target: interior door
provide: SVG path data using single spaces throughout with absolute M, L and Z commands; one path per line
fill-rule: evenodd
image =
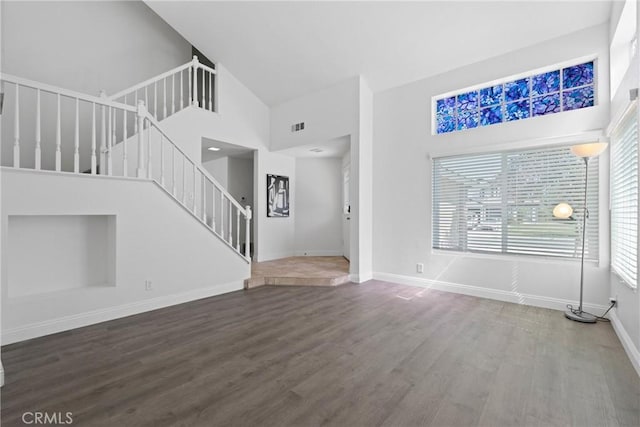
M 350 260 L 350 229 L 351 217 L 350 194 L 350 164 L 347 164 L 343 169 L 343 232 L 343 255 L 346 259 Z

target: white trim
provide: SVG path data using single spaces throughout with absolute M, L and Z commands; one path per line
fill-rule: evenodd
M 577 301 L 573 301 L 550 297 L 520 293 L 516 292 L 448 282 L 437 280 L 424 279 L 415 277 L 395 274 L 378 272 L 374 272 L 373 277 L 376 280 L 386 281 L 406 285 L 434 289 L 442 291 L 474 296 L 519 304 L 559 310 L 565 310 L 567 304 L 577 305 Z M 597 311 L 604 311 L 609 307 L 602 305 L 586 303 L 582 306 L 588 310 Z
M 615 331 L 627 354 L 638 375 L 640 376 L 640 351 L 636 347 L 627 332 L 617 315 L 615 309 L 610 312 L 609 317 L 614 330 Z
M 122 305 L 87 312 L 34 323 L 2 331 L 1 341 L 4 345 L 69 330 L 90 325 L 120 318 L 158 309 L 230 292 L 244 290 L 243 280 L 236 281 L 177 294 L 166 295 Z
M 375 278 L 376 273 L 372 273 L 374 274 L 370 273 L 354 274 L 350 274 L 348 279 L 352 282 L 357 283 L 362 283 L 366 282 Z
M 296 255 L 292 252 L 287 251 L 285 252 L 275 252 L 264 255 L 259 254 L 257 258 L 256 262 L 263 262 L 275 260 L 279 259 L 292 257 Z
M 343 249 L 336 249 L 334 250 L 296 250 L 294 256 L 343 256 Z
M 0 386 L 1 388 L 4 384 L 4 371 L 3 366 L 1 360 L 0 363 Z

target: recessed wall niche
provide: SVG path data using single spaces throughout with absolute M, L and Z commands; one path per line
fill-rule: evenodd
M 9 215 L 8 220 L 7 270 L 8 286 L 8 294 L 9 298 L 29 296 L 54 292 L 110 286 L 115 286 L 115 242 L 116 220 L 115 215 Z

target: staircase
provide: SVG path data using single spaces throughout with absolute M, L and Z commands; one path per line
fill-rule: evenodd
M 162 121 L 186 108 L 197 108 L 215 113 L 217 109 L 216 70 L 200 63 L 195 56 L 192 61 L 110 96 L 103 92 L 97 97 L 6 74 L 1 75 L 5 93 L 3 117 L 3 134 L 9 127 L 13 145 L 11 168 L 85 176 L 91 175 L 152 181 L 233 251 L 249 263 L 251 208 L 242 206 L 196 161 L 184 151 L 178 140 L 168 134 L 163 128 Z M 246 239 L 241 242 L 241 228 Z

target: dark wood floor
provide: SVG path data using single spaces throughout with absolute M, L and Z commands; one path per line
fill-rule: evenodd
M 20 425 L 23 411 L 73 412 L 73 425 L 84 426 L 378 426 L 524 426 L 640 426 L 640 381 L 609 324 L 585 325 L 565 320 L 559 312 L 374 281 L 363 285 L 348 284 L 338 288 L 264 287 L 211 298 L 4 347 L 2 353 L 7 382 L 2 391 L 2 427 Z

